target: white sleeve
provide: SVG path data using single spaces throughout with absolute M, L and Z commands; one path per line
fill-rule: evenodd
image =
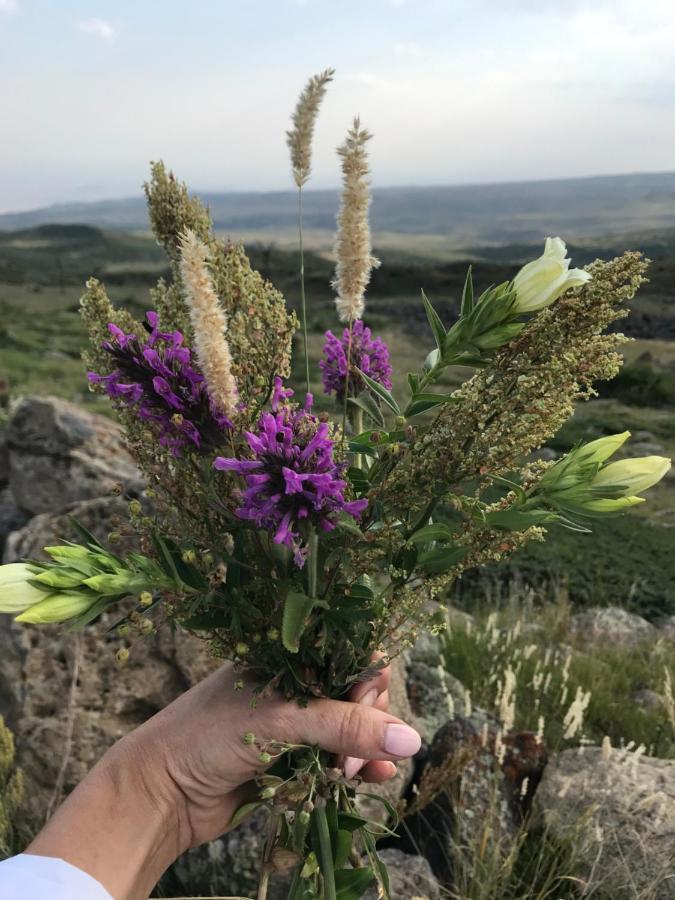
M 114 900 L 99 882 L 85 872 L 61 859 L 27 854 L 22 854 L 0 862 L 0 900 Z

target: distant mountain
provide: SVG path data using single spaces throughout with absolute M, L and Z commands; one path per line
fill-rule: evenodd
M 468 186 L 381 188 L 374 191 L 372 222 L 374 232 L 421 235 L 444 235 L 453 245 L 465 247 L 490 244 L 536 241 L 546 234 L 560 233 L 573 240 L 596 235 L 613 235 L 675 227 L 675 172 Z M 296 226 L 297 195 L 292 191 L 261 193 L 204 193 L 199 195 L 209 206 L 217 229 L 235 234 L 256 232 L 273 239 L 276 234 Z M 15 230 L 56 223 L 76 223 L 117 230 L 146 230 L 148 226 L 144 199 L 140 196 L 120 200 L 56 205 L 32 211 L 0 215 L 0 230 Z M 304 196 L 305 226 L 310 230 L 332 231 L 338 206 L 338 191 L 307 191 Z

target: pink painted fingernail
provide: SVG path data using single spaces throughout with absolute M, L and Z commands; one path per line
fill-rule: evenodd
M 421 743 L 421 737 L 414 729 L 406 725 L 400 724 L 391 724 L 386 727 L 384 735 L 384 751 L 394 756 L 405 757 L 413 756 L 420 749 Z
M 353 778 L 358 773 L 365 763 L 365 760 L 353 757 L 346 757 L 344 761 L 344 770 L 345 778 L 349 780 Z M 355 702 L 368 707 L 374 706 L 379 695 L 377 689 L 373 688 L 364 694 L 362 698 Z

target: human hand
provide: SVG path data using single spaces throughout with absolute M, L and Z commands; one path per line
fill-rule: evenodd
M 415 753 L 421 744 L 418 733 L 387 712 L 389 669 L 382 669 L 374 679 L 355 686 L 351 702 L 313 699 L 305 709 L 276 695 L 262 698 L 251 708 L 251 690 L 235 691 L 236 674 L 231 666 L 225 665 L 115 745 L 71 796 L 29 848 L 30 853 L 61 857 L 93 875 L 117 898 L 145 898 L 168 865 L 188 848 L 210 840 L 227 831 L 237 807 L 256 794 L 252 780 L 265 770 L 255 746 L 243 743 L 244 733 L 253 732 L 259 740 L 316 745 L 345 759 L 348 776 L 365 760 L 361 775 L 366 781 L 381 782 L 395 774 L 395 762 Z

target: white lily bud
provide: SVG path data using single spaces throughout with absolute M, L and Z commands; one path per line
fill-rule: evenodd
M 584 284 L 591 279 L 591 274 L 581 269 L 569 269 L 571 260 L 566 257 L 567 248 L 564 241 L 559 237 L 546 239 L 544 253 L 537 259 L 525 265 L 514 278 L 513 285 L 516 295 L 514 313 L 536 312 L 550 305 L 567 290 Z
M 35 577 L 33 567 L 23 563 L 11 563 L 0 567 L 0 613 L 8 613 L 13 614 L 20 613 L 46 597 L 46 593 L 28 582 Z

